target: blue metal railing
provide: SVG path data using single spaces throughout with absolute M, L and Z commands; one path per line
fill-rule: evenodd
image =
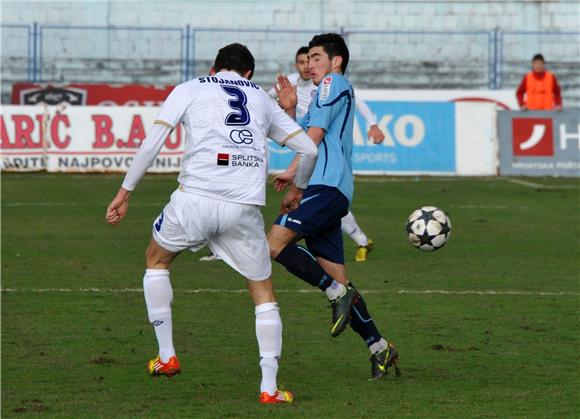
M 188 36 L 186 32 L 187 28 L 169 27 L 145 27 L 123 26 L 80 26 L 48 25 L 39 25 L 37 33 L 38 43 L 38 47 L 36 52 L 35 59 L 38 63 L 35 67 L 35 77 L 34 81 L 49 81 L 43 80 L 44 66 L 44 41 L 47 36 L 47 31 L 100 31 L 108 34 L 119 31 L 138 32 L 147 32 L 160 33 L 158 32 L 174 33 L 180 37 L 180 54 L 178 59 L 183 63 L 185 62 L 185 41 Z M 185 65 L 181 65 L 181 80 L 186 79 Z M 91 45 L 87 45 L 87 48 L 91 48 Z M 84 57 L 72 57 L 79 59 Z M 114 57 L 102 57 L 106 59 Z M 73 41 L 75 39 L 69 38 Z
M 8 37 L 6 48 L 2 48 L 2 63 L 4 68 L 9 64 L 5 59 L 12 58 L 11 54 L 20 54 L 17 58 L 26 61 L 26 70 L 21 79 L 33 82 L 46 81 L 66 81 L 66 70 L 59 73 L 60 80 L 50 75 L 46 59 L 49 52 L 53 60 L 78 60 L 88 57 L 103 61 L 128 59 L 127 54 L 135 54 L 129 58 L 141 60 L 171 61 L 171 66 L 178 67 L 179 80 L 170 74 L 166 77 L 175 83 L 189 79 L 196 74 L 195 62 L 208 61 L 207 45 L 222 38 L 213 34 L 221 34 L 226 38 L 235 33 L 240 35 L 241 42 L 267 42 L 282 45 L 285 38 L 288 44 L 306 43 L 311 35 L 321 31 L 317 29 L 238 29 L 179 27 L 91 26 L 40 25 L 35 22 L 29 25 L 0 24 L 3 38 Z M 462 58 L 435 54 L 433 48 L 453 53 L 453 47 L 462 48 L 477 43 L 482 51 L 482 56 L 472 57 L 474 67 L 481 65 L 480 80 L 485 80 L 490 89 L 503 88 L 505 63 L 529 61 L 529 48 L 518 48 L 522 44 L 555 46 L 551 39 L 566 39 L 560 44 L 567 44 L 570 38 L 575 45 L 580 45 L 580 32 L 501 31 L 497 29 L 489 31 L 374 31 L 340 28 L 335 32 L 340 32 L 345 38 L 350 47 L 369 48 L 378 48 L 377 57 L 387 61 L 398 54 L 411 52 L 413 59 L 431 62 Z M 170 50 L 133 51 L 124 47 L 116 55 L 104 54 L 99 55 L 96 50 L 104 47 L 99 41 L 99 37 L 107 37 L 107 48 L 123 42 L 132 42 L 136 44 L 153 41 L 163 33 L 180 45 L 172 45 L 173 41 L 165 44 L 171 46 Z M 577 54 L 570 54 L 567 48 L 560 59 L 573 64 L 579 61 L 580 47 Z M 133 40 L 115 39 L 121 30 L 135 35 Z M 268 54 L 286 54 L 279 60 L 291 61 L 284 51 L 269 49 Z M 389 45 L 383 40 L 396 39 L 400 41 Z M 373 43 L 369 45 L 357 44 L 357 39 Z M 466 56 L 474 55 L 466 49 Z M 96 63 L 95 75 L 100 70 Z M 75 34 L 85 36 L 76 39 Z M 136 82 L 152 82 L 137 79 Z M 94 80 L 114 82 L 118 80 Z M 13 46 L 11 41 L 22 45 Z M 253 36 L 262 39 L 256 41 Z M 20 51 L 26 51 L 25 57 Z M 460 40 L 454 43 L 449 40 Z
M 440 38 L 443 43 L 449 42 L 449 38 L 467 37 L 478 38 L 482 42 L 487 43 L 487 58 L 484 64 L 488 70 L 486 75 L 488 88 L 492 89 L 496 89 L 496 75 L 494 71 L 496 67 L 495 39 L 496 31 L 416 31 L 412 30 L 406 31 L 377 31 L 350 29 L 346 29 L 342 28 L 341 31 L 348 43 L 352 35 L 367 35 L 375 38 L 394 37 L 413 37 L 418 39 L 425 38 Z M 416 59 L 420 60 L 433 62 L 437 61 L 435 53 L 427 46 L 425 50 L 421 50 L 421 46 L 416 45 L 413 54 L 416 55 Z M 398 44 L 390 46 L 388 48 L 397 50 Z M 450 57 L 441 57 L 443 62 Z M 376 47 L 376 45 L 369 45 L 369 47 Z
M 7 48 L 5 47 L 4 42 L 9 40 L 10 36 L 5 36 L 4 32 L 5 30 L 9 31 L 13 30 L 17 33 L 21 31 L 26 34 L 20 37 L 26 37 L 25 45 L 27 46 L 24 48 L 19 45 L 15 50 L 21 51 L 26 50 L 26 55 L 27 61 L 26 70 L 27 80 L 31 81 L 34 80 L 36 69 L 35 67 L 36 63 L 35 54 L 37 37 L 35 31 L 37 27 L 36 23 L 30 25 L 12 24 L 0 24 L 0 29 L 2 32 L 2 36 L 0 36 L 2 40 L 2 55 L 4 56 Z M 4 67 L 4 63 L 2 63 L 2 67 Z
M 198 52 L 197 43 L 204 34 L 214 34 L 218 33 L 225 34 L 232 34 L 236 33 L 242 36 L 250 34 L 260 34 L 263 36 L 273 35 L 271 36 L 296 35 L 305 35 L 304 41 L 302 42 L 307 44 L 308 39 L 314 34 L 320 33 L 320 30 L 314 29 L 253 29 L 211 28 L 190 28 L 188 25 L 188 32 L 190 35 L 188 44 L 189 58 L 190 62 L 187 66 L 188 70 L 186 80 L 196 75 L 194 66 L 191 62 L 195 63 L 195 62 L 198 57 Z M 292 57 L 286 55 L 283 61 L 292 61 Z M 234 42 L 244 43 L 241 39 Z M 212 50 L 212 54 L 215 55 L 216 49 Z M 300 46 L 298 43 L 296 49 Z
M 580 31 L 564 31 L 556 32 L 534 31 L 502 31 L 496 30 L 497 44 L 496 51 L 497 57 L 496 61 L 497 65 L 496 73 L 498 78 L 497 89 L 502 88 L 504 79 L 504 69 L 507 62 L 514 60 L 513 55 L 520 60 L 529 61 L 533 54 L 545 51 L 547 61 L 565 61 L 570 66 L 580 72 Z M 510 38 L 519 38 L 527 38 L 527 43 L 530 44 L 529 39 L 533 37 L 536 38 L 536 48 L 532 49 L 520 48 L 521 42 L 516 42 L 516 49 L 512 48 L 510 51 L 511 58 L 506 57 L 506 51 L 509 47 L 510 42 Z M 560 46 L 565 44 L 570 45 L 576 50 L 569 54 L 564 57 L 554 57 L 554 51 Z M 566 39 L 553 39 L 558 37 L 562 37 Z M 576 78 L 580 77 L 579 73 Z

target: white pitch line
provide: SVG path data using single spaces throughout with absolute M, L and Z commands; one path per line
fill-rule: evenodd
M 368 183 L 407 183 L 430 182 L 455 182 L 459 181 L 466 180 L 466 178 L 458 177 L 442 177 L 416 176 L 411 175 L 398 177 L 391 177 L 356 175 L 355 173 L 355 182 Z M 358 177 L 363 176 L 365 177 Z
M 544 185 L 539 183 L 521 180 L 508 178 L 507 180 L 511 183 L 536 189 L 580 189 L 580 185 L 576 186 L 577 185 Z
M 460 296 L 465 295 L 496 296 L 580 296 L 580 292 L 573 292 L 563 291 L 559 292 L 541 291 L 490 290 L 443 290 L 439 289 L 427 290 L 417 290 L 401 289 L 399 290 L 364 290 L 360 292 L 363 294 L 395 294 L 434 295 L 447 295 Z M 21 293 L 108 293 L 114 294 L 127 293 L 143 293 L 143 288 L 25 288 L 21 289 L 17 288 L 2 288 L 0 292 Z M 199 288 L 197 289 L 177 289 L 173 292 L 191 294 L 214 294 L 218 293 L 229 294 L 243 294 L 248 293 L 248 289 L 223 289 Z M 278 289 L 275 293 L 296 294 L 321 293 L 318 289 L 310 288 L 312 289 L 298 289 L 294 290 L 286 289 Z
M 480 291 L 474 290 L 454 291 L 448 290 L 405 290 L 403 289 L 398 291 L 398 294 L 429 294 L 452 295 L 503 295 L 526 296 L 580 296 L 580 293 L 574 292 L 568 292 L 564 291 L 560 292 L 524 291 L 515 291 L 507 290 L 503 291 L 495 290 L 484 290 Z
M 483 205 L 471 204 L 453 205 L 453 204 L 448 206 L 451 208 L 470 209 L 500 209 L 504 210 L 508 209 L 508 206 L 504 205 Z M 519 209 L 525 209 L 527 208 L 519 206 Z
M 76 202 L 8 202 L 3 204 L 3 206 L 10 207 L 34 207 L 32 206 L 40 207 L 63 206 L 78 206 L 95 207 L 99 206 L 106 207 L 109 203 L 98 203 Z M 132 207 L 162 207 L 166 204 L 162 203 L 158 203 L 136 202 L 131 204 Z
M 69 206 L 102 207 L 106 207 L 109 203 L 71 202 L 7 202 L 2 205 L 8 207 L 62 207 Z M 481 209 L 504 210 L 510 209 L 505 205 L 491 205 L 469 204 L 456 204 L 458 205 L 450 204 L 448 208 L 473 209 Z M 164 204 L 163 203 L 141 202 L 131 203 L 131 207 L 157 207 L 161 208 Z M 527 208 L 519 205 L 518 209 L 527 209 Z M 400 209 L 408 207 L 396 207 Z

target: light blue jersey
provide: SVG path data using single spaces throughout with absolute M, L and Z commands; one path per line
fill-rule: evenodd
M 350 202 L 352 202 L 353 190 L 352 158 L 353 140 L 353 124 L 355 108 L 355 102 L 353 89 L 349 81 L 340 74 L 332 73 L 322 79 L 315 96 L 310 104 L 308 112 L 300 122 L 305 131 L 309 127 L 318 127 L 325 130 L 325 135 L 319 146 L 319 156 L 312 176 L 309 185 L 325 185 L 338 188 Z

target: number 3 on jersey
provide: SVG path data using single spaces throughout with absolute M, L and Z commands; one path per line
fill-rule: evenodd
M 229 113 L 225 119 L 225 124 L 229 126 L 244 126 L 249 124 L 250 120 L 250 115 L 246 106 L 247 102 L 247 96 L 242 90 L 234 86 L 229 86 L 221 85 L 222 89 L 230 96 L 235 98 L 228 101 L 228 105 L 236 112 Z

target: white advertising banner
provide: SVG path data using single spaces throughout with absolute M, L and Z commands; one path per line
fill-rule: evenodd
M 448 92 L 447 100 L 419 99 L 408 91 L 405 97 L 380 96 L 376 91 L 359 91 L 359 99 L 364 100 L 376 116 L 379 127 L 385 135 L 385 141 L 377 146 L 366 138 L 365 120 L 357 113 L 355 119 L 353 159 L 353 167 L 356 174 L 397 175 L 458 175 L 475 176 L 496 175 L 498 169 L 497 110 L 503 108 L 494 100 L 452 100 L 460 96 Z M 155 107 L 59 106 L 29 106 L 11 105 L 2 107 L 0 123 L 1 171 L 98 172 L 126 172 L 136 151 L 151 127 L 159 109 Z M 180 126 L 168 138 L 150 172 L 179 172 L 184 146 L 184 133 Z M 270 144 L 269 169 L 273 172 L 285 170 L 292 158 L 292 153 Z M 463 99 L 479 97 L 481 92 L 463 91 Z
M 374 89 L 372 90 L 356 89 L 357 99 L 368 100 L 395 101 L 426 102 L 438 102 L 443 101 L 459 103 L 491 103 L 497 105 L 499 109 L 506 110 L 518 110 L 519 106 L 516 97 L 515 90 L 404 90 Z
M 86 107 L 2 106 L 0 125 L 0 137 L 1 167 L 3 171 L 33 171 L 46 170 L 52 172 L 123 172 L 127 170 L 136 151 L 151 127 L 159 109 L 152 107 Z M 180 168 L 183 145 L 182 128 L 177 128 L 167 139 L 150 172 L 177 172 Z
M 455 125 L 456 141 L 456 174 L 464 176 L 489 176 L 498 174 L 499 158 L 497 130 L 497 106 L 491 103 L 481 102 L 457 102 L 456 107 L 456 121 Z

